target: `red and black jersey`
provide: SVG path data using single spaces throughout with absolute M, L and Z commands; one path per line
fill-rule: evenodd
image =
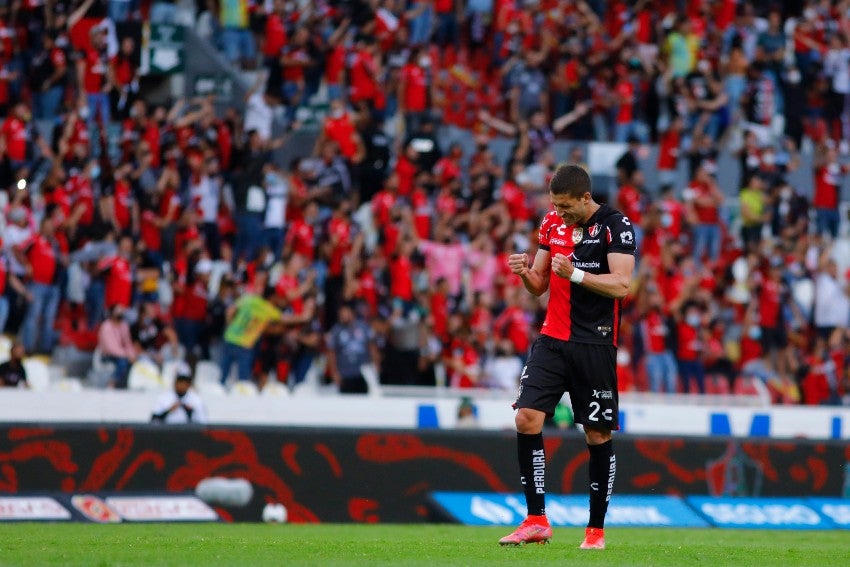
M 566 225 L 561 217 L 551 210 L 544 218 L 539 232 L 540 249 L 548 252 L 553 258 L 558 252 L 568 257 L 575 267 L 593 274 L 610 273 L 608 262 L 608 253 L 635 254 L 635 235 L 633 226 L 627 217 L 604 203 L 592 216 L 585 225 Z M 618 331 L 620 320 L 620 300 L 602 296 L 570 281 L 552 274 L 550 278 L 550 295 L 547 313 L 541 333 L 560 340 L 593 344 L 617 345 Z

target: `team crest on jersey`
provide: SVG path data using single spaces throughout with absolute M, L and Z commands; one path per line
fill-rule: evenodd
M 573 244 L 577 244 L 581 242 L 583 237 L 583 229 L 580 227 L 577 227 L 573 228 L 572 236 L 572 240 Z
M 600 233 L 601 229 L 601 228 L 600 224 L 596 223 L 590 227 L 589 230 L 589 237 L 594 238 Z

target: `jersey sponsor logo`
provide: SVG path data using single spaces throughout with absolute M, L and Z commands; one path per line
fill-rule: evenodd
M 536 494 L 545 494 L 545 457 L 544 450 L 533 450 L 533 475 L 535 490 Z
M 590 227 L 588 232 L 590 237 L 594 238 L 600 233 L 601 229 L 601 227 L 599 223 L 595 223 L 594 225 Z
M 574 244 L 578 244 L 582 240 L 583 236 L 583 229 L 580 227 L 574 227 L 572 233 L 572 241 Z
M 598 262 L 593 262 L 595 261 L 587 262 L 573 260 L 573 266 L 578 268 L 585 269 L 599 269 L 602 265 Z
M 624 244 L 632 244 L 634 240 L 634 237 L 631 231 L 624 231 L 620 233 L 621 242 Z
M 610 501 L 611 496 L 613 491 L 613 487 L 616 473 L 616 455 L 611 455 L 609 463 L 609 474 L 608 481 L 606 498 L 606 502 Z
M 567 246 L 567 244 L 566 240 L 558 238 L 551 238 L 549 242 L 550 246 L 552 245 L 563 246 Z
M 596 399 L 613 399 L 613 392 L 609 390 L 607 391 L 595 390 L 594 388 L 592 396 Z
M 587 244 L 598 244 L 600 243 L 600 239 L 588 239 L 581 242 L 582 245 Z

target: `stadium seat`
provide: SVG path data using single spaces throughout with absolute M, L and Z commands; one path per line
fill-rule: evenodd
M 46 391 L 50 386 L 50 371 L 47 363 L 40 357 L 30 357 L 23 360 L 23 365 L 27 375 L 27 381 L 33 391 Z
M 758 378 L 750 376 L 739 376 L 735 383 L 733 393 L 737 395 L 742 395 L 758 397 L 765 405 L 770 405 L 772 397 L 766 385 Z
M 276 286 L 280 278 L 284 271 L 284 267 L 282 262 L 277 262 L 270 268 L 269 273 L 269 286 Z
M 169 306 L 173 303 L 174 295 L 173 289 L 168 280 L 164 278 L 160 278 L 157 291 L 159 298 L 161 306 Z
M 254 383 L 249 381 L 240 380 L 234 383 L 230 388 L 229 392 L 231 396 L 255 397 L 259 395 L 259 391 Z
M 161 390 L 165 387 L 161 378 L 158 367 L 152 361 L 145 359 L 139 359 L 131 366 L 128 379 L 128 389 L 140 391 L 152 391 Z
M 210 274 L 210 278 L 208 288 L 210 297 L 215 297 L 219 290 L 221 281 L 223 277 L 231 272 L 231 266 L 229 262 L 222 260 L 212 261 L 212 270 Z
M 325 357 L 316 357 L 313 361 L 310 367 L 306 373 L 305 378 L 301 383 L 295 385 L 292 390 L 292 394 L 296 396 L 303 395 L 315 395 L 322 389 L 322 377 L 325 371 L 326 360 Z
M 178 360 L 171 360 L 163 363 L 160 375 L 161 381 L 165 388 L 169 389 L 173 386 L 178 369 L 185 362 Z
M 228 393 L 224 386 L 217 382 L 196 382 L 193 386 L 201 396 L 218 397 L 222 397 L 227 396 Z
M 367 250 L 371 252 L 377 247 L 379 240 L 379 233 L 375 225 L 373 217 L 372 205 L 368 202 L 361 205 L 354 214 L 353 217 L 360 225 L 365 236 L 365 245 Z
M 801 280 L 794 282 L 791 287 L 793 296 L 804 314 L 809 314 L 813 308 L 815 296 L 815 286 L 813 281 L 809 279 L 801 279 Z
M 95 349 L 92 356 L 92 364 L 88 375 L 88 379 L 92 386 L 100 388 L 105 387 L 111 378 L 115 370 L 115 364 L 111 362 L 106 362 L 103 358 L 102 352 L 98 349 Z
M 216 363 L 209 360 L 201 360 L 197 362 L 195 369 L 194 381 L 196 385 L 212 383 L 219 384 L 220 386 L 221 378 L 221 367 Z
M 290 395 L 289 389 L 283 384 L 276 380 L 269 380 L 263 388 L 260 393 L 264 397 L 274 397 L 278 398 L 285 397 L 289 397 Z
M 170 343 L 166 343 L 159 349 L 159 354 L 162 358 L 163 364 L 172 361 L 184 361 L 186 358 L 186 350 L 184 346 L 179 344 L 175 346 Z
M 436 362 L 434 366 L 435 384 L 439 387 L 447 387 L 447 374 L 445 366 L 442 362 Z
M 731 394 L 728 381 L 725 376 L 712 374 L 705 377 L 705 394 L 723 395 Z
M 78 378 L 63 377 L 57 381 L 52 382 L 51 387 L 52 390 L 69 393 L 75 393 L 83 391 L 82 384 Z
M 374 364 L 365 364 L 360 367 L 361 372 L 367 383 L 369 388 L 368 395 L 371 397 L 379 397 L 382 395 L 380 382 L 378 372 Z
M 10 359 L 10 353 L 13 342 L 8 336 L 4 335 L 0 335 L 0 363 L 4 362 Z

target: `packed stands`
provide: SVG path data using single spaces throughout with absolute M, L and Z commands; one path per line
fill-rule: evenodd
M 86 388 L 165 388 L 176 360 L 194 364 L 197 388 L 246 395 L 311 387 L 335 390 L 356 374 L 370 391 L 406 387 L 513 390 L 545 305 L 525 292 L 504 261 L 512 251 L 535 252 L 538 221 L 548 208 L 547 177 L 561 160 L 589 164 L 599 192 L 638 226 L 639 256 L 633 291 L 624 303 L 618 364 L 621 391 L 766 396 L 776 404 L 843 404 L 850 374 L 850 259 L 842 194 L 850 164 L 850 2 L 481 0 L 296 2 L 232 0 L 204 3 L 136 0 L 59 2 L 0 5 L 0 198 L 3 208 L 0 325 L 11 341 L 50 363 L 33 371 L 64 390 L 79 387 L 63 376 L 79 376 Z M 254 81 L 242 105 L 220 113 L 214 97 L 162 99 L 143 69 L 145 26 L 177 21 L 215 45 L 228 63 Z M 295 136 L 313 127 L 315 146 L 286 161 L 279 158 Z M 606 144 L 615 175 L 594 171 L 587 144 Z M 724 156 L 740 163 L 737 178 L 717 169 Z

